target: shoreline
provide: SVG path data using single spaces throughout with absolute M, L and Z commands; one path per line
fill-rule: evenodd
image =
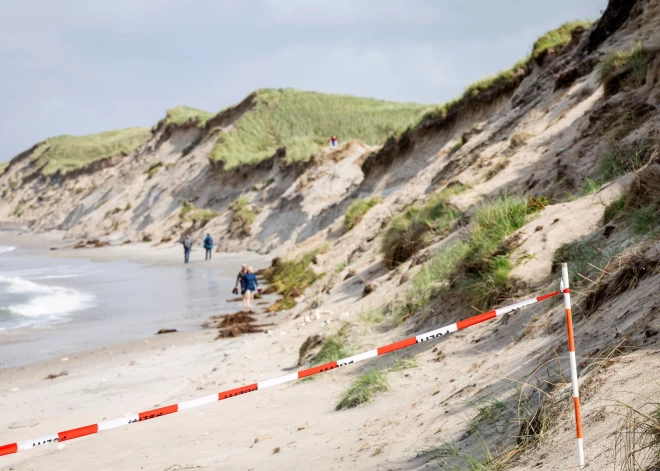
M 229 302 L 232 297 L 228 284 L 234 280 L 241 263 L 252 264 L 256 270 L 270 265 L 270 258 L 251 253 L 214 253 L 211 261 L 204 261 L 204 250 L 193 251 L 190 264 L 183 264 L 183 250 L 176 246 L 151 247 L 149 243 L 97 248 L 72 249 L 72 241 L 60 239 L 58 234 L 29 234 L 0 231 L 0 245 L 15 247 L 21 258 L 39 257 L 57 260 L 78 260 L 101 264 L 113 264 L 111 268 L 100 268 L 114 274 L 112 278 L 100 278 L 98 287 L 84 284 L 86 280 L 69 282 L 68 286 L 98 296 L 94 307 L 67 315 L 67 319 L 61 323 L 34 325 L 2 330 L 0 334 L 4 353 L 0 363 L 0 372 L 15 367 L 28 366 L 56 360 L 63 356 L 71 357 L 101 348 L 119 347 L 127 342 L 152 340 L 160 329 L 176 329 L 180 334 L 203 331 L 203 324 L 212 316 L 241 311 L 241 303 Z M 145 312 L 140 306 L 147 302 L 149 294 L 134 292 L 145 284 L 127 287 L 128 280 L 118 284 L 112 280 L 128 276 L 150 277 L 147 287 L 157 296 L 158 290 L 166 290 L 164 299 L 177 300 L 176 304 L 166 305 L 169 317 L 158 320 L 162 316 L 158 308 L 163 301 L 155 298 Z M 128 310 L 134 312 L 141 327 L 135 332 L 134 321 L 124 313 Z M 122 301 L 119 306 L 108 304 L 115 291 Z M 200 295 L 205 296 L 214 295 L 208 301 L 195 299 Z M 127 262 L 134 265 L 118 265 L 113 262 Z M 127 266 L 130 272 L 121 272 Z M 171 283 L 184 283 L 177 286 Z

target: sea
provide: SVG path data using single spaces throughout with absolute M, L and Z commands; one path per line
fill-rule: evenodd
M 239 306 L 229 298 L 236 298 L 231 293 L 240 262 L 206 264 L 202 262 L 188 265 L 160 266 L 143 265 L 126 261 L 96 262 L 83 259 L 53 258 L 13 246 L 0 246 L 0 368 L 19 366 L 76 352 L 150 337 L 161 329 L 197 330 L 207 317 L 235 312 Z

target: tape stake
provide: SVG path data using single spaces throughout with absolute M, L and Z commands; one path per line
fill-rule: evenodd
M 566 263 L 562 263 L 562 277 L 560 289 L 563 294 L 566 314 L 567 335 L 568 339 L 569 359 L 571 370 L 571 377 L 575 416 L 576 428 L 576 435 L 578 455 L 578 464 L 579 468 L 585 468 L 585 463 L 583 445 L 582 429 L 580 408 L 579 391 L 579 386 L 577 372 L 577 364 L 576 360 L 571 305 L 569 280 L 568 267 Z
M 561 294 L 560 292 L 556 292 L 523 301 L 491 311 L 412 337 L 375 349 L 352 356 L 347 358 L 302 370 L 298 372 L 222 392 L 215 395 L 206 396 L 128 416 L 78 428 L 39 438 L 0 446 L 0 456 L 7 455 L 45 445 L 74 439 L 131 424 L 138 423 L 207 404 L 293 381 L 352 364 L 409 347 L 416 344 L 432 340 L 457 331 L 489 320 Z

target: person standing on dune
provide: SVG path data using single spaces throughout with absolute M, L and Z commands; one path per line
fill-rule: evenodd
M 182 242 L 182 243 L 184 250 L 184 260 L 186 264 L 189 263 L 190 258 L 190 254 L 192 246 L 192 241 L 189 236 L 186 236 Z
M 204 240 L 204 247 L 206 252 L 205 259 L 206 260 L 210 260 L 212 257 L 212 251 L 214 244 L 214 242 L 210 234 L 207 234 Z

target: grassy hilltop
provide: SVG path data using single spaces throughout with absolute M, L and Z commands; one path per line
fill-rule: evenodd
M 233 129 L 221 135 L 210 155 L 210 160 L 223 161 L 227 169 L 243 164 L 256 163 L 271 156 L 281 147 L 286 147 L 287 160 L 291 162 L 305 160 L 326 144 L 331 135 L 336 134 L 340 140 L 357 139 L 372 145 L 382 144 L 387 138 L 416 123 L 432 107 L 413 103 L 401 103 L 342 95 L 334 95 L 288 89 L 266 89 L 257 91 L 256 106 L 237 120 Z

